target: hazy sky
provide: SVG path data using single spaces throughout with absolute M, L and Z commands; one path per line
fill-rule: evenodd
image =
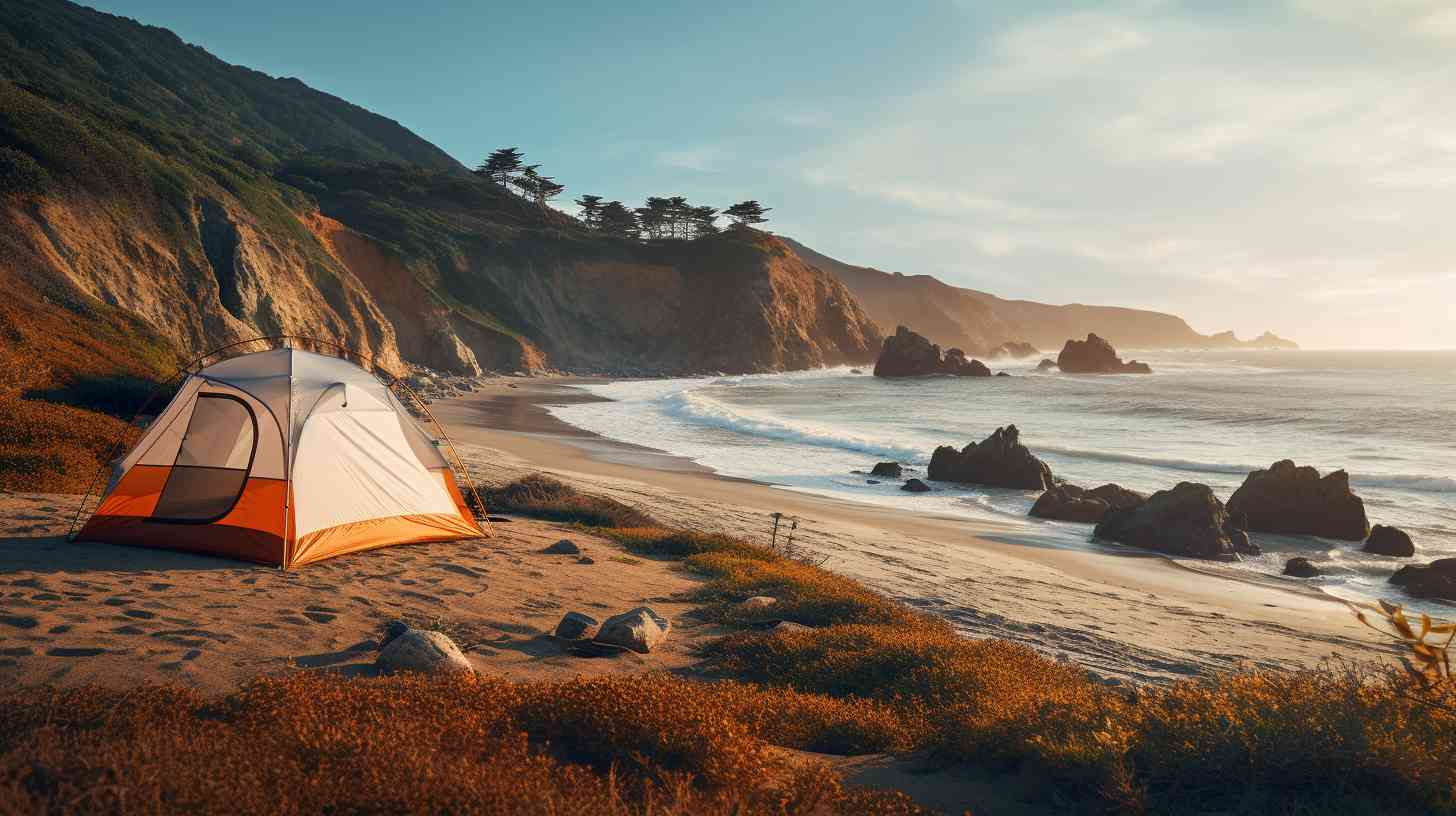
M 775 208 L 771 228 L 845 261 L 944 279 L 1011 297 L 1138 306 L 1175 311 L 1203 332 L 1235 328 L 1244 337 L 1269 328 L 1314 347 L 1456 347 L 1456 5 L 1446 0 L 1311 0 L 1177 3 L 1142 0 L 1098 5 L 1036 2 L 594 3 L 255 2 L 227 6 L 185 0 L 116 0 L 97 7 L 169 28 L 227 60 L 308 83 L 396 119 L 470 165 L 495 146 L 518 145 L 576 195 L 589 192 L 634 203 L 653 193 L 722 206 L 752 196 Z

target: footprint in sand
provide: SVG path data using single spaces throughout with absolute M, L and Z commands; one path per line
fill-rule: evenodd
M 36 628 L 40 623 L 36 618 L 29 616 L 7 615 L 0 615 L 0 625 L 8 626 L 19 629 L 27 630 Z
M 443 570 L 456 573 L 468 577 L 477 578 L 485 576 L 486 572 L 461 565 L 452 563 L 446 563 L 438 565 Z
M 55 626 L 48 630 L 48 634 L 64 634 L 70 631 L 74 627 L 70 624 L 63 624 Z
M 45 592 L 31 596 L 31 600 L 44 602 L 49 601 L 61 601 L 63 597 L 55 593 Z
M 317 623 L 328 623 L 334 620 L 337 616 L 338 610 L 320 606 L 308 606 L 303 613 L 305 617 Z
M 123 615 L 131 618 L 143 620 L 150 620 L 156 618 L 156 614 L 152 612 L 141 609 L 129 609 L 124 611 Z
M 148 585 L 147 589 L 150 591 L 163 591 L 171 588 L 175 585 L 167 583 L 153 583 Z
M 49 656 L 58 657 L 88 657 L 103 654 L 108 650 L 103 648 L 93 647 L 58 647 L 50 649 L 45 653 Z
M 145 630 L 134 625 L 125 625 L 111 630 L 112 634 L 135 635 L 145 634 Z
M 34 653 L 30 647 L 9 647 L 0 649 L 0 656 L 13 657 L 17 657 L 28 656 Z
M 104 604 L 110 606 L 122 606 L 129 605 L 136 602 L 132 599 L 117 597 L 112 597 L 103 601 Z

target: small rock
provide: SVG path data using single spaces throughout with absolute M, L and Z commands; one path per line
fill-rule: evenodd
M 581 549 L 577 544 L 567 539 L 562 539 L 546 548 L 542 552 L 546 554 L 571 555 L 577 555 L 581 554 Z
M 588 638 L 587 633 L 594 627 L 598 625 L 598 621 L 590 616 L 575 611 L 566 613 L 553 632 L 556 637 L 563 640 L 579 640 Z
M 1294 577 L 1304 578 L 1315 577 L 1321 574 L 1321 571 L 1311 562 L 1307 558 L 1301 557 L 1293 557 L 1288 560 L 1282 574 Z
M 1000 371 L 994 376 L 1001 377 L 1011 377 L 1012 375 L 1008 372 L 1004 371 Z
M 1418 597 L 1436 598 L 1456 602 L 1456 558 L 1442 558 L 1425 565 L 1405 565 L 1389 579 L 1390 583 L 1404 587 L 1409 594 Z
M 665 639 L 671 628 L 670 622 L 647 607 L 639 607 L 627 612 L 608 618 L 602 625 L 594 641 L 624 647 L 640 653 L 649 653 Z
M 385 628 L 383 639 L 380 645 L 381 648 L 411 628 L 402 620 L 396 619 L 390 621 Z
M 576 563 L 580 564 L 589 565 L 595 563 L 594 559 L 590 556 L 582 555 L 576 559 Z
M 754 596 L 745 600 L 738 604 L 739 609 L 745 611 L 757 611 L 766 609 L 774 606 L 777 602 L 776 598 L 769 596 Z
M 1362 548 L 1364 552 L 1375 554 L 1398 557 L 1414 557 L 1414 546 L 1411 537 L 1401 529 L 1384 525 L 1376 524 L 1372 529 L 1368 539 Z
M 890 478 L 900 478 L 903 474 L 903 467 L 897 462 L 879 462 L 871 470 L 870 475 L 874 476 Z
M 904 483 L 900 489 L 904 491 L 918 493 L 929 492 L 933 489 L 918 478 L 911 478 Z
M 1049 359 L 1042 359 L 1036 368 L 1037 371 L 1042 372 L 1057 368 L 1057 364 L 1053 361 Z
M 791 634 L 811 631 L 813 628 L 793 621 L 780 621 L 769 630 L 778 634 Z
M 866 479 L 864 483 L 873 485 L 882 483 L 878 480 L 874 479 Z
M 441 632 L 407 629 L 384 646 L 376 660 L 375 665 L 388 673 L 409 671 L 429 674 L 452 673 L 473 673 L 474 669 L 464 655 L 448 636 Z

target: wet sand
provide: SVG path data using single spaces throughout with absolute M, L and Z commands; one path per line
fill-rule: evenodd
M 466 397 L 437 402 L 433 408 L 477 479 L 497 483 L 534 471 L 553 473 L 580 486 L 639 506 L 668 524 L 723 531 L 767 542 L 772 512 L 783 512 L 801 520 L 796 539 L 827 559 L 826 567 L 859 579 L 907 603 L 948 618 L 970 637 L 1000 637 L 1027 644 L 1050 656 L 1077 662 L 1110 681 L 1162 681 L 1251 665 L 1282 668 L 1313 665 L 1332 656 L 1362 660 L 1380 657 L 1378 644 L 1339 601 L 1281 579 L 1257 580 L 1220 571 L 1218 564 L 1187 563 L 1135 551 L 1052 548 L 1027 539 L 1008 523 L 909 513 L 802 493 L 744 480 L 724 478 L 679 457 L 606 440 L 556 420 L 542 405 L 597 398 L 571 387 L 572 380 L 503 378 Z

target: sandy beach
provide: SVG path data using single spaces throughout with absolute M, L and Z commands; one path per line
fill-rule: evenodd
M 570 386 L 570 380 L 508 378 L 490 383 L 473 395 L 432 405 L 477 480 L 501 482 L 533 470 L 551 473 L 578 485 L 639 506 L 669 524 L 723 531 L 767 542 L 771 512 L 782 512 L 800 519 L 798 539 L 827 559 L 826 567 L 861 580 L 909 604 L 949 618 L 968 636 L 1003 638 L 1028 644 L 1051 657 L 1074 661 L 1111 682 L 1167 680 L 1245 666 L 1288 667 L 1313 665 L 1331 657 L 1370 659 L 1375 641 L 1340 601 L 1282 579 L 1255 580 L 1212 563 L 1191 563 L 1133 551 L 1071 550 L 1035 545 L 996 522 L 898 512 L 720 476 L 678 457 L 602 439 L 556 420 L 542 405 L 597 398 Z M 930 576 L 944 591 L 928 597 L 919 590 Z
M 581 673 L 691 667 L 696 645 L 717 632 L 684 614 L 692 607 L 673 598 L 695 581 L 669 565 L 626 555 L 616 544 L 527 518 L 494 525 L 494 537 L 478 541 L 393 548 L 353 555 L 290 571 L 184 554 L 64 541 L 76 496 L 13 494 L 0 497 L 0 681 L 29 684 L 173 682 L 223 692 L 258 674 L 297 670 L 356 673 L 369 671 L 380 629 L 391 619 L 430 624 L 454 634 L 480 669 L 521 678 L 559 678 Z M 824 565 L 952 622 L 968 636 L 1003 638 L 1031 645 L 1048 656 L 1076 662 L 1109 682 L 1163 681 L 1252 664 L 1273 667 L 1309 666 L 1331 656 L 1370 658 L 1372 639 L 1339 602 L 1294 586 L 1254 583 L 1145 554 L 1071 551 L 1030 545 L 995 523 L 895 512 L 719 476 L 689 461 L 589 435 L 553 419 L 541 402 L 592 398 L 561 380 L 504 378 L 467 397 L 437 402 L 433 407 L 477 480 L 499 483 L 538 470 L 641 507 L 667 524 L 730 533 L 766 542 L 772 511 L 799 518 L 798 540 L 829 561 Z M 567 656 L 546 637 L 566 610 L 601 616 L 648 603 L 675 621 L 674 635 L 661 655 L 586 662 Z M 595 560 L 591 565 L 540 551 L 563 536 L 578 541 Z M 910 593 L 929 576 L 938 578 L 939 594 Z
M 525 518 L 494 524 L 491 539 L 397 547 L 337 558 L 292 571 L 182 553 L 65 541 L 66 526 L 78 496 L 11 493 L 0 497 L 0 683 L 24 684 L 132 686 L 141 683 L 175 683 L 223 694 L 255 676 L 301 670 L 370 674 L 382 626 L 394 619 L 449 632 L 479 671 L 521 679 L 565 679 L 579 674 L 680 669 L 696 662 L 696 645 L 721 633 L 685 614 L 692 606 L 673 599 L 695 581 L 664 563 L 628 556 L 614 543 Z M 548 636 L 566 611 L 575 610 L 599 618 L 647 604 L 674 622 L 673 635 L 659 652 L 594 660 L 568 657 Z M 577 543 L 593 563 L 541 551 L 565 536 Z

